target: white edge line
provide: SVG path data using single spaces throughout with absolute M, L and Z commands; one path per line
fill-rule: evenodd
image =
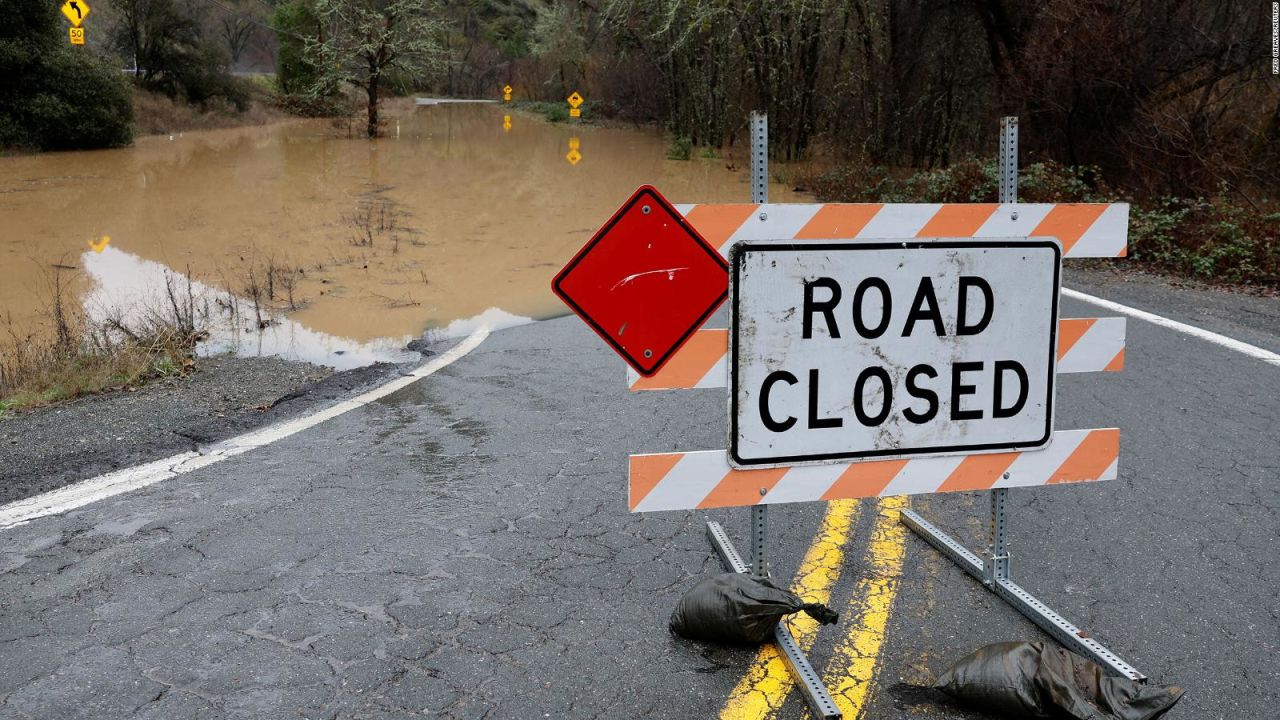
M 0 530 L 6 530 L 45 516 L 60 514 L 106 498 L 146 487 L 283 439 L 384 397 L 440 370 L 466 355 L 482 343 L 490 333 L 489 327 L 480 327 L 450 349 L 408 373 L 360 395 L 302 417 L 292 419 L 219 442 L 201 451 L 188 451 L 140 465 L 111 472 L 0 507 Z
M 1280 367 L 1280 354 L 1216 333 L 1154 314 L 1064 287 L 1061 290 L 1062 295 L 1089 303 L 1133 317 L 1213 343 Z

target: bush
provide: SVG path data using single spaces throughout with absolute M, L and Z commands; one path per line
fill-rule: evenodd
M 230 58 L 224 44 L 203 34 L 205 7 L 176 0 L 114 0 L 113 9 L 118 13 L 119 19 L 112 33 L 114 46 L 126 56 L 135 58 L 140 71 L 137 81 L 142 88 L 201 106 L 205 109 L 234 105 L 238 112 L 248 108 L 249 94 L 246 84 L 232 77 L 229 71 Z
M 84 48 L 64 45 L 65 35 L 55 5 L 37 0 L 0 0 L 0 12 L 6 19 L 0 31 L 0 145 L 50 150 L 110 147 L 128 144 L 132 138 L 132 107 L 128 83 L 110 63 L 94 56 Z
M 205 107 L 230 104 L 240 113 L 248 108 L 250 95 L 248 83 L 231 75 L 229 70 L 227 53 L 221 48 L 208 43 L 197 47 L 191 55 L 176 63 L 172 73 L 175 92 L 170 95 L 181 97 L 188 102 Z
M 351 101 L 340 94 L 327 97 L 316 98 L 304 93 L 290 94 L 281 94 L 275 96 L 275 105 L 289 114 L 305 117 L 345 117 L 351 115 L 353 111 Z
M 666 151 L 666 158 L 673 160 L 689 160 L 692 156 L 692 150 L 693 144 L 691 138 L 682 136 L 672 137 L 672 139 Z
M 316 70 L 306 59 L 303 37 L 315 34 L 321 23 L 310 5 L 302 0 L 291 0 L 278 5 L 271 24 L 276 30 L 277 44 L 277 82 L 279 91 L 287 96 L 315 95 L 315 85 L 319 75 Z M 317 94 L 332 96 L 339 90 L 335 85 L 326 91 Z
M 1018 201 L 1023 202 L 1131 202 L 1129 257 L 1171 272 L 1214 282 L 1247 283 L 1280 287 L 1280 207 L 1273 201 L 1247 208 L 1240 200 L 1224 191 L 1212 199 L 1168 197 L 1135 203 L 1102 183 L 1097 167 L 1069 167 L 1050 162 L 1029 165 L 1018 172 Z M 883 167 L 858 164 L 846 165 L 802 179 L 799 184 L 825 202 L 996 202 L 998 181 L 994 162 L 969 159 L 943 169 L 896 174 Z
M 132 100 L 127 81 L 105 62 L 71 48 L 46 55 L 41 89 L 27 102 L 25 127 L 38 138 L 36 145 L 45 150 L 126 146 L 132 139 Z
M 899 202 L 986 203 L 997 202 L 998 179 L 996 162 L 970 158 L 955 163 L 946 168 L 920 171 L 908 174 L 895 173 L 882 166 L 858 164 L 844 165 L 824 173 L 802 178 L 800 184 L 824 201 L 856 202 Z M 1101 182 L 1098 169 L 1090 167 L 1066 167 L 1053 162 L 1031 164 L 1018 172 L 1018 200 L 1022 202 L 1105 202 L 1109 192 Z
M 1224 194 L 1211 200 L 1203 198 L 1185 199 L 1166 197 L 1148 205 L 1131 207 L 1131 230 L 1130 257 L 1152 263 L 1167 270 L 1213 282 L 1252 283 L 1280 287 L 1280 210 L 1242 207 Z
M 567 107 L 558 103 L 547 103 L 543 111 L 545 117 L 548 122 L 556 123 L 568 121 L 569 117 Z

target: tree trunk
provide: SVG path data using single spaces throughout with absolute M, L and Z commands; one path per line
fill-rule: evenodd
M 380 73 L 374 72 L 370 74 L 367 86 L 368 104 L 367 110 L 368 114 L 367 136 L 372 139 L 377 137 L 379 133 L 379 91 Z

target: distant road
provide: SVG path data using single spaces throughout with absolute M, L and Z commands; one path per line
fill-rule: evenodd
M 494 103 L 498 102 L 497 100 L 481 99 L 436 98 L 430 98 L 416 97 L 415 104 L 419 106 L 427 106 L 443 104 L 489 103 Z

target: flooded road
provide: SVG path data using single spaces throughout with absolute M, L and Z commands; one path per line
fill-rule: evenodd
M 405 341 L 428 330 L 460 332 L 479 321 L 514 322 L 563 312 L 549 290 L 550 277 L 639 184 L 653 183 L 674 202 L 741 202 L 749 199 L 745 156 L 681 161 L 665 159 L 666 143 L 657 130 L 558 125 L 493 105 L 440 105 L 413 109 L 407 105 L 389 123 L 388 137 L 370 143 L 327 121 L 299 121 L 266 126 L 143 138 L 128 149 L 0 158 L 0 306 L 17 328 L 31 328 L 46 320 L 51 273 L 60 272 L 90 316 L 164 301 L 165 272 L 188 274 L 208 305 L 237 306 L 236 321 L 206 344 L 202 351 L 274 354 L 344 367 L 396 357 Z M 770 189 L 776 202 L 797 199 L 785 187 Z M 260 329 L 257 314 L 277 319 Z M 567 157 L 576 145 L 578 163 Z

